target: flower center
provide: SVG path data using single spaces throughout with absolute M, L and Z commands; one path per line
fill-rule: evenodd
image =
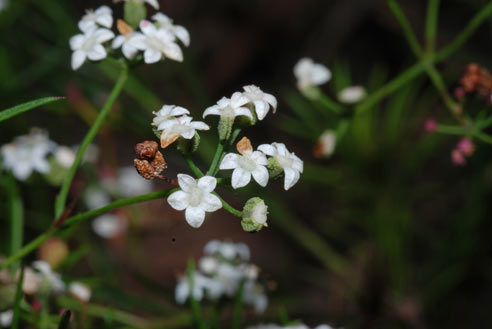
M 198 187 L 193 187 L 189 193 L 188 200 L 189 205 L 193 207 L 194 207 L 198 206 L 201 202 L 203 198 L 203 191 Z
M 82 48 L 82 50 L 86 52 L 90 52 L 94 47 L 96 43 L 96 37 L 94 36 L 89 36 L 84 42 L 81 48 Z
M 161 51 L 164 45 L 163 46 L 163 42 L 157 37 L 152 35 L 147 37 L 146 42 L 149 47 L 154 49 L 155 50 Z
M 239 156 L 237 162 L 238 160 L 238 165 L 245 170 L 251 172 L 255 170 L 256 168 L 256 163 L 250 158 L 246 156 Z
M 293 163 L 293 160 L 290 158 L 285 156 L 279 155 L 275 155 L 275 158 L 282 168 L 286 168 L 292 167 Z

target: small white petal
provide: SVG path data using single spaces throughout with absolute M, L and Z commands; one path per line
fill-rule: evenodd
M 203 118 L 204 118 L 209 115 L 220 115 L 221 113 L 218 107 L 214 105 L 214 106 L 209 107 L 205 110 L 203 114 Z
M 122 47 L 122 52 L 125 57 L 129 59 L 134 59 L 137 54 L 139 50 L 135 47 L 127 43 L 124 43 Z
M 263 187 L 265 187 L 266 186 L 268 182 L 269 176 L 268 170 L 263 166 L 257 166 L 257 167 L 252 173 L 253 177 L 258 184 Z
M 144 34 L 149 35 L 150 35 L 156 32 L 156 28 L 154 25 L 154 24 L 147 20 L 142 20 L 139 25 L 140 29 Z
M 111 46 L 114 49 L 120 48 L 123 44 L 125 41 L 125 37 L 123 35 L 119 35 L 113 39 Z
M 211 194 L 208 194 L 203 197 L 202 203 L 200 205 L 205 211 L 209 212 L 213 212 L 222 208 L 222 204 L 219 198 L 215 195 Z
M 251 119 L 252 121 L 253 117 L 252 114 L 250 110 L 250 109 L 242 107 L 235 109 L 235 115 L 238 116 L 245 116 Z
M 219 169 L 224 170 L 230 169 L 234 169 L 238 167 L 237 161 L 238 157 L 238 154 L 233 153 L 229 153 L 225 155 L 220 165 Z
M 211 128 L 208 125 L 203 122 L 199 121 L 195 121 L 190 123 L 190 126 L 197 130 L 208 130 Z
M 289 190 L 292 186 L 296 184 L 300 177 L 300 176 L 299 172 L 291 168 L 285 168 L 284 171 L 285 176 L 284 187 L 285 190 Z
M 146 48 L 144 54 L 144 60 L 146 64 L 150 64 L 155 63 L 161 60 L 162 56 L 162 53 L 159 52 L 150 48 Z
M 79 49 L 82 45 L 84 41 L 84 37 L 81 33 L 70 38 L 69 42 L 70 44 L 71 49 L 74 50 Z
M 209 193 L 213 191 L 215 188 L 217 183 L 217 179 L 215 177 L 211 176 L 202 176 L 198 181 L 197 186 L 201 188 L 204 191 Z
M 189 175 L 185 174 L 179 174 L 177 175 L 178 181 L 178 183 L 181 189 L 186 192 L 190 192 L 193 188 L 195 188 L 197 184 L 195 179 Z
M 245 170 L 240 167 L 234 169 L 232 176 L 231 184 L 234 189 L 235 189 L 246 186 L 250 181 L 251 179 L 251 173 Z
M 190 36 L 188 30 L 182 26 L 175 26 L 174 32 L 176 36 L 185 46 L 189 46 L 190 42 Z
M 153 9 L 159 10 L 159 4 L 157 0 L 145 0 L 147 3 L 153 7 L 155 8 Z
M 185 209 L 188 205 L 188 195 L 186 192 L 182 191 L 176 191 L 169 196 L 167 200 L 171 207 L 175 209 L 176 210 L 181 211 Z
M 72 54 L 71 63 L 71 65 L 73 70 L 76 70 L 82 66 L 86 59 L 86 55 L 85 52 L 78 50 Z
M 188 207 L 185 212 L 185 216 L 186 220 L 191 227 L 197 228 L 201 226 L 205 218 L 205 210 L 200 207 Z
M 267 114 L 269 109 L 268 105 L 263 101 L 262 101 L 259 100 L 254 102 L 256 112 L 259 120 L 263 120 Z
M 176 61 L 181 62 L 183 61 L 183 54 L 181 48 L 176 43 L 172 42 L 165 44 L 163 51 L 166 57 Z
M 276 148 L 269 144 L 263 144 L 259 146 L 258 145 L 258 150 L 259 150 L 265 154 L 270 156 L 274 156 L 276 153 Z
M 96 61 L 104 59 L 107 55 L 106 51 L 102 45 L 98 44 L 95 44 L 91 51 L 87 53 L 87 57 L 91 60 Z

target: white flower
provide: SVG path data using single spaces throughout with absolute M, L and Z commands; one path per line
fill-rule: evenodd
M 287 190 L 297 183 L 303 170 L 303 161 L 294 154 L 289 152 L 283 143 L 274 143 L 270 144 L 263 144 L 258 147 L 259 150 L 268 155 L 274 158 L 278 164 L 283 169 L 285 177 L 284 184 L 284 189 Z
M 243 95 L 249 99 L 249 101 L 253 103 L 255 108 L 256 113 L 259 120 L 263 120 L 267 114 L 271 105 L 273 109 L 273 113 L 275 113 L 277 105 L 277 101 L 275 97 L 271 94 L 265 93 L 258 87 L 254 85 L 243 86 L 244 91 Z
M 326 130 L 318 139 L 318 141 L 314 150 L 314 155 L 319 158 L 324 157 L 328 157 L 332 155 L 334 153 L 336 145 L 336 135 L 334 131 L 330 130 Z
M 188 31 L 185 27 L 178 25 L 174 25 L 173 20 L 166 15 L 162 13 L 157 13 L 151 17 L 156 22 L 157 22 L 159 27 L 169 31 L 177 38 L 186 46 L 189 46 L 190 42 L 190 36 Z
M 114 238 L 118 236 L 126 230 L 127 224 L 125 219 L 119 216 L 112 214 L 105 214 L 98 217 L 92 221 L 92 228 L 95 233 L 99 236 L 106 239 L 110 239 Z
M 66 146 L 58 146 L 55 152 L 55 158 L 58 163 L 62 166 L 66 168 L 70 168 L 75 160 L 76 155 L 72 148 L 70 148 Z
M 41 130 L 37 129 L 32 129 L 29 135 L 18 136 L 13 142 L 2 146 L 0 151 L 3 159 L 3 167 L 12 171 L 15 177 L 20 180 L 26 180 L 34 170 L 41 173 L 48 173 L 50 169 L 50 165 L 46 158 L 49 153 L 53 152 L 56 145 L 54 142 L 50 141 L 47 134 Z
M 187 223 L 196 229 L 201 226 L 205 218 L 205 212 L 213 212 L 221 208 L 222 204 L 219 198 L 215 195 L 211 193 L 215 189 L 217 181 L 215 177 L 209 176 L 204 176 L 197 180 L 190 176 L 185 174 L 178 174 L 178 182 L 181 189 L 171 194 L 168 198 L 168 202 L 172 208 L 181 211 L 186 209 L 185 216 Z
M 125 34 L 121 34 L 115 37 L 112 42 L 111 46 L 113 49 L 117 49 L 121 47 L 123 55 L 128 59 L 134 59 L 135 57 L 138 53 L 139 49 L 134 46 L 131 41 L 135 36 L 137 36 L 141 35 L 141 33 L 132 31 Z
M 352 86 L 343 89 L 339 92 L 337 96 L 339 101 L 343 103 L 350 104 L 354 104 L 359 102 L 364 99 L 366 95 L 366 91 L 364 87 L 360 86 Z
M 217 103 L 217 104 L 207 108 L 203 114 L 203 118 L 209 115 L 218 115 L 222 118 L 234 118 L 237 116 L 246 116 L 251 119 L 253 119 L 251 112 L 247 107 L 243 106 L 248 103 L 249 99 L 239 92 L 235 92 L 230 99 L 225 97 L 221 98 Z
M 30 295 L 34 295 L 39 290 L 41 282 L 41 280 L 37 273 L 36 273 L 29 267 L 25 267 L 24 270 L 24 275 L 22 283 L 22 288 L 24 293 Z
M 209 256 L 211 257 L 202 257 L 199 262 L 199 268 L 203 273 L 207 274 L 211 274 L 215 272 L 217 270 L 219 263 L 216 257 L 215 257 Z
M 160 110 L 156 112 L 152 112 L 155 116 L 153 119 L 152 125 L 158 126 L 158 125 L 164 121 L 175 118 L 176 117 L 182 115 L 189 115 L 190 113 L 188 110 L 182 107 L 174 105 L 164 105 Z
M 242 154 L 229 153 L 224 156 L 219 168 L 222 170 L 233 169 L 231 185 L 235 189 L 246 186 L 251 181 L 251 175 L 260 186 L 264 187 L 268 184 L 269 174 L 266 166 L 268 162 L 265 154 L 259 151 L 254 151 L 248 139 L 244 136 L 243 140 L 238 143 L 238 150 Z M 240 148 L 239 146 L 243 141 L 247 146 Z
M 71 282 L 68 289 L 70 294 L 79 300 L 84 302 L 88 302 L 90 300 L 92 293 L 90 288 L 86 285 L 80 282 Z
M 146 20 L 142 20 L 140 23 L 140 30 L 144 33 L 133 36 L 129 41 L 129 44 L 138 49 L 144 51 L 144 61 L 148 64 L 155 63 L 161 60 L 163 55 L 169 58 L 180 62 L 183 61 L 183 55 L 181 49 L 177 43 L 176 45 L 174 35 L 170 32 L 163 29 L 157 29 L 154 24 Z
M 331 79 L 331 71 L 323 65 L 321 64 L 314 63 L 312 59 L 308 58 L 302 58 L 297 63 L 294 68 L 294 74 L 297 79 L 297 86 L 301 91 L 309 88 L 315 86 L 323 84 Z
M 159 5 L 158 0 L 114 0 L 115 4 L 116 2 L 127 1 L 135 1 L 140 3 L 144 3 L 145 2 L 152 6 L 153 8 L 157 10 L 159 9 Z
M 8 311 L 0 312 L 0 326 L 4 327 L 6 328 L 11 326 L 14 314 L 13 310 L 6 310 Z
M 211 296 L 216 297 L 215 291 L 217 290 L 217 283 L 197 271 L 192 274 L 193 286 L 192 292 L 190 289 L 190 281 L 187 275 L 183 276 L 179 279 L 175 289 L 175 298 L 178 303 L 182 304 L 188 299 L 191 294 L 196 301 L 201 301 L 206 291 L 207 292 L 212 292 Z
M 84 200 L 88 208 L 92 210 L 95 209 L 105 206 L 111 202 L 111 198 L 110 196 L 106 191 L 99 187 L 95 186 L 90 186 L 85 190 L 84 195 Z
M 110 29 L 113 23 L 112 9 L 105 5 L 100 7 L 96 10 L 87 10 L 86 13 L 79 22 L 78 25 L 81 31 L 87 31 L 91 29 L 96 28 L 98 24 L 106 28 Z
M 258 283 L 251 280 L 245 281 L 244 288 L 243 299 L 246 304 L 253 305 L 256 313 L 259 314 L 263 313 L 266 309 L 268 305 L 268 301 L 267 297 L 264 292 L 263 287 Z
M 35 261 L 31 264 L 33 268 L 38 271 L 42 282 L 47 284 L 50 289 L 55 292 L 63 292 L 65 289 L 65 285 L 61 278 L 60 274 L 52 271 L 51 266 L 47 263 L 43 261 Z
M 151 193 L 153 186 L 152 182 L 141 177 L 133 166 L 127 166 L 119 169 L 117 179 L 118 193 L 125 197 L 130 197 L 137 196 L 142 194 Z
M 104 28 L 96 28 L 94 27 L 87 30 L 82 34 L 75 35 L 70 40 L 70 46 L 73 51 L 71 63 L 73 70 L 77 70 L 84 63 L 87 58 L 90 60 L 97 61 L 106 58 L 107 53 L 102 43 L 110 40 L 115 37 L 113 32 Z
M 250 251 L 248 246 L 243 243 L 239 243 L 225 242 L 217 240 L 211 240 L 205 245 L 204 250 L 204 254 L 213 256 L 220 255 L 225 258 L 229 260 L 234 260 L 238 257 L 244 261 L 248 261 L 250 257 Z
M 184 115 L 174 119 L 164 121 L 160 123 L 157 129 L 162 130 L 161 139 L 161 147 L 165 148 L 177 140 L 180 136 L 186 139 L 191 139 L 195 136 L 196 130 L 208 130 L 211 128 L 206 124 L 199 121 L 192 121 L 191 117 Z

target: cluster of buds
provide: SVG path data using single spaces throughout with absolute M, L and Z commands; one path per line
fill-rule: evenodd
M 152 21 L 146 20 L 147 12 L 144 1 L 140 0 L 125 0 L 124 13 L 124 19 L 117 19 L 116 27 L 119 34 L 117 35 L 111 30 L 114 21 L 112 9 L 107 6 L 102 6 L 95 10 L 88 10 L 78 23 L 81 33 L 74 36 L 70 39 L 70 46 L 73 52 L 71 61 L 72 69 L 77 70 L 88 59 L 92 61 L 98 61 L 107 57 L 108 53 L 121 48 L 122 56 L 128 60 L 137 62 L 141 60 L 148 64 L 159 62 L 162 58 L 168 58 L 179 62 L 183 61 L 183 55 L 177 40 L 186 46 L 190 44 L 190 37 L 186 28 L 174 24 L 170 18 L 164 14 L 159 12 L 152 16 Z M 145 0 L 158 11 L 159 5 L 156 0 Z
M 457 165 L 462 166 L 466 164 L 466 158 L 472 156 L 475 150 L 475 146 L 470 138 L 465 137 L 461 139 L 451 153 L 451 158 L 454 164 Z
M 198 261 L 198 269 L 190 271 L 179 278 L 175 291 L 176 301 L 181 304 L 186 302 L 190 295 L 196 300 L 200 301 L 205 298 L 212 300 L 217 300 L 223 297 L 232 298 L 242 289 L 244 303 L 252 305 L 257 313 L 263 313 L 268 305 L 268 300 L 263 286 L 259 283 L 258 279 L 260 270 L 256 265 L 249 263 L 250 253 L 248 246 L 243 243 L 236 243 L 213 240 L 207 243 L 204 248 L 204 256 Z
M 464 92 L 458 91 L 460 97 L 457 98 L 461 98 L 467 93 L 476 93 L 481 97 L 485 98 L 488 103 L 492 103 L 492 74 L 486 69 L 476 64 L 469 64 L 466 68 L 465 73 L 460 80 L 460 83 L 462 87 Z

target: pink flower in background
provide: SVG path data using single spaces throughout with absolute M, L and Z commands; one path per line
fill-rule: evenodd
M 437 128 L 437 122 L 433 119 L 427 119 L 424 124 L 425 131 L 429 133 L 435 132 L 435 131 Z
M 452 150 L 451 155 L 452 162 L 456 165 L 463 166 L 466 164 L 466 157 L 471 157 L 473 154 L 475 150 L 475 146 L 470 138 L 466 137 L 460 140 L 455 148 Z

